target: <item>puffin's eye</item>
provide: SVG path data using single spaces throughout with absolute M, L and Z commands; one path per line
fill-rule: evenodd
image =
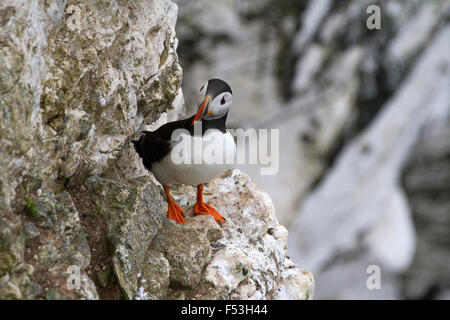
M 221 105 L 225 104 L 226 101 L 224 97 L 221 99 Z
M 204 85 L 200 88 L 200 92 L 203 91 L 204 87 Z

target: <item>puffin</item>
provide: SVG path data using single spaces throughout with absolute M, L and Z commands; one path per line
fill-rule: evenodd
M 175 184 L 195 185 L 197 189 L 197 200 L 193 210 L 194 214 L 211 215 L 218 224 L 222 225 L 226 220 L 216 209 L 204 202 L 203 197 L 203 185 L 232 168 L 233 161 L 204 161 L 204 152 L 207 148 L 217 150 L 228 159 L 234 159 L 236 152 L 236 145 L 233 137 L 226 129 L 226 121 L 232 102 L 232 90 L 226 82 L 220 79 L 211 79 L 202 85 L 200 89 L 198 109 L 196 114 L 184 119 L 166 123 L 154 131 L 143 131 L 143 135 L 137 141 L 132 141 L 136 151 L 142 160 L 145 168 L 152 172 L 154 176 L 162 185 L 167 199 L 168 207 L 167 217 L 179 224 L 185 224 L 185 214 L 183 210 L 170 195 L 170 185 Z M 176 161 L 182 149 L 183 158 L 190 161 Z M 194 146 L 194 148 L 187 148 L 182 146 Z M 195 159 L 202 159 L 196 162 Z M 198 152 L 203 152 L 199 156 Z

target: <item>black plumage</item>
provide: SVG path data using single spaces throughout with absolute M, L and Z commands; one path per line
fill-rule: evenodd
M 173 132 L 178 129 L 184 129 L 189 131 L 190 135 L 194 136 L 194 125 L 191 124 L 195 116 L 196 115 L 191 116 L 191 117 L 184 119 L 167 123 L 163 125 L 153 132 L 143 131 L 144 135 L 141 136 L 139 140 L 133 142 L 136 151 L 143 160 L 144 167 L 148 170 L 151 170 L 152 163 L 160 161 L 163 157 L 169 153 L 172 149 L 171 138 Z M 227 113 L 220 118 L 211 120 L 202 120 L 202 135 L 209 129 L 216 129 L 224 133 L 226 132 L 226 126 Z
M 218 79 L 210 79 L 208 82 L 208 94 L 212 96 L 213 97 L 217 96 L 219 93 L 228 92 L 231 94 L 232 94 L 232 92 L 231 88 L 227 83 L 222 80 Z

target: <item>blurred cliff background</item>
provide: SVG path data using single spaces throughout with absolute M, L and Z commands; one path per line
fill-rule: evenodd
M 280 222 L 289 228 L 289 252 L 294 261 L 314 274 L 316 281 L 316 298 L 343 299 L 367 298 L 406 299 L 450 299 L 450 5 L 450 1 L 391 0 L 387 1 L 212 0 L 176 0 L 179 7 L 176 31 L 179 42 L 177 51 L 184 71 L 183 87 L 188 114 L 192 113 L 200 84 L 210 77 L 220 77 L 229 82 L 234 90 L 234 99 L 229 121 L 230 128 L 280 128 L 280 170 L 276 176 L 260 176 L 257 165 L 244 167 L 258 186 L 268 192 L 273 199 Z M 370 30 L 366 27 L 367 7 L 374 4 L 381 8 L 381 30 Z M 381 289 L 369 290 L 366 285 L 369 265 L 380 266 Z

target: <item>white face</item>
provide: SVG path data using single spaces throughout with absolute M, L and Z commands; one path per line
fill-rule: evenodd
M 208 111 L 203 118 L 209 120 L 220 118 L 227 113 L 231 105 L 232 101 L 232 95 L 228 92 L 224 92 L 215 97 L 210 103 L 208 109 Z
M 232 103 L 232 94 L 228 92 L 223 92 L 216 96 L 209 104 L 208 108 L 208 112 L 204 114 L 203 119 L 209 120 L 216 119 L 220 118 L 227 113 Z M 200 90 L 200 104 L 204 100 L 207 90 L 208 83 L 205 83 Z

